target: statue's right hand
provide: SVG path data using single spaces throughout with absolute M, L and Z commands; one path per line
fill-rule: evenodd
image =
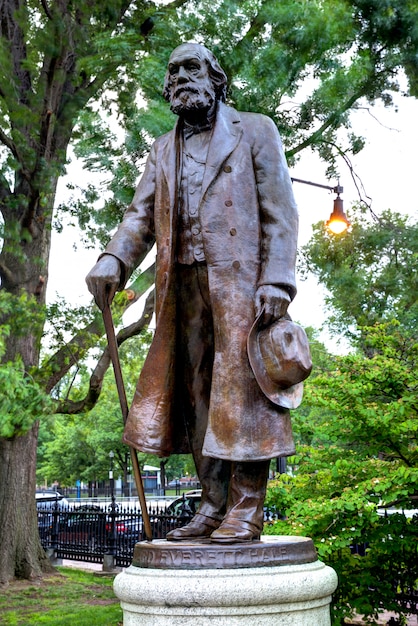
M 110 304 L 120 284 L 121 274 L 121 268 L 119 260 L 115 257 L 105 253 L 99 260 L 86 277 L 86 282 L 89 290 L 92 294 L 100 310 L 104 310 L 106 304 Z

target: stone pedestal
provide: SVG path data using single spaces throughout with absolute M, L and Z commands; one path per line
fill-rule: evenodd
M 116 577 L 114 583 L 115 593 L 120 600 L 124 615 L 123 626 L 330 626 L 329 603 L 337 585 L 337 577 L 333 569 L 318 561 L 311 539 L 297 537 L 271 536 L 250 544 L 218 545 L 201 543 L 175 544 L 161 540 L 150 543 L 144 542 L 137 544 L 132 565 Z

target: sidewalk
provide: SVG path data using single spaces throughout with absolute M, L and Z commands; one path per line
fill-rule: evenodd
M 385 612 L 380 614 L 378 620 L 376 624 L 380 626 L 387 626 L 391 617 L 397 618 L 397 615 L 394 613 Z M 352 619 L 347 625 L 348 626 L 352 625 L 359 626 L 366 624 L 363 621 L 361 615 Z M 418 616 L 411 615 L 408 619 L 407 626 L 418 626 Z
M 78 569 L 92 571 L 102 571 L 103 567 L 101 563 L 96 563 L 81 561 L 61 559 L 58 565 L 64 567 L 74 569 Z

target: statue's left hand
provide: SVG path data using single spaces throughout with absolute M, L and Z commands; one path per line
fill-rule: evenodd
M 257 289 L 255 302 L 256 316 L 258 317 L 264 307 L 264 314 L 261 323 L 266 326 L 273 323 L 285 315 L 291 299 L 287 291 L 280 287 L 273 285 L 262 285 Z

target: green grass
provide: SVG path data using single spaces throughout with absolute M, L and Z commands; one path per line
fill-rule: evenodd
M 40 625 L 59 626 L 117 626 L 122 624 L 122 612 L 119 602 L 113 591 L 113 576 L 102 576 L 92 573 L 74 569 L 58 567 L 56 574 L 44 578 L 39 584 L 26 581 L 18 581 L 14 582 L 0 593 L 0 624 L 12 626 L 36 626 Z

